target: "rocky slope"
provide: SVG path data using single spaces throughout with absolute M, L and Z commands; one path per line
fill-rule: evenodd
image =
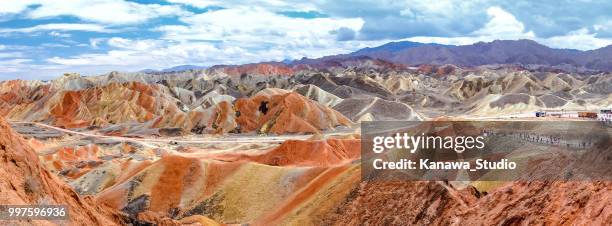
M 323 193 L 329 192 L 330 186 L 346 187 L 335 195 L 341 197 L 358 178 L 358 171 L 342 162 L 336 161 L 334 165 L 322 162 L 313 163 L 306 152 L 302 157 L 296 153 L 286 156 L 286 160 L 275 160 L 276 154 L 282 153 L 282 150 L 275 149 L 268 153 L 270 157 L 258 156 L 228 159 L 223 161 L 214 160 L 222 158 L 205 158 L 187 154 L 166 156 L 135 174 L 100 192 L 97 196 L 102 202 L 130 214 L 138 214 L 149 211 L 164 216 L 180 219 L 194 215 L 204 215 L 216 221 L 226 223 L 245 223 L 266 222 L 270 223 L 285 219 L 285 215 L 292 213 L 303 205 L 312 205 L 311 200 L 323 197 Z M 354 145 L 349 151 L 354 156 L 344 156 L 343 158 L 355 157 L 356 150 Z M 352 177 L 351 182 L 346 181 L 345 177 Z M 329 157 L 330 161 L 335 161 L 336 157 Z
M 272 95 L 266 95 L 260 94 L 248 99 L 238 99 L 235 104 L 236 112 L 237 116 L 236 121 L 240 126 L 240 130 L 245 132 L 256 131 L 260 133 L 272 133 L 276 134 L 293 133 L 316 133 L 325 129 L 331 129 L 341 125 L 348 126 L 352 123 L 341 114 L 330 108 L 308 99 L 295 92 Z
M 0 166 L 0 203 L 4 204 L 21 205 L 42 205 L 46 204 L 67 205 L 70 210 L 69 217 L 69 222 L 76 224 L 101 225 L 120 225 L 126 220 L 124 215 L 120 214 L 117 210 L 112 209 L 104 205 L 100 205 L 95 198 L 89 197 L 81 197 L 66 184 L 50 173 L 42 166 L 35 151 L 19 135 L 15 133 L 7 123 L 0 116 L 0 158 L 2 162 Z M 20 222 L 24 224 L 54 225 L 53 222 L 38 220 L 33 222 Z
M 103 133 L 142 136 L 172 134 L 198 134 L 252 132 L 259 129 L 276 115 L 263 117 L 258 125 L 248 122 L 260 120 L 259 108 L 265 102 L 291 103 L 295 107 L 301 106 L 328 112 L 320 119 L 307 119 L 313 115 L 299 114 L 294 110 L 289 110 L 293 116 L 280 118 L 291 122 L 308 121 L 309 126 L 301 125 L 303 131 L 276 131 L 281 132 L 314 132 L 346 124 L 340 116 L 325 109 L 332 108 L 354 122 L 366 120 L 407 120 L 432 118 L 441 115 L 495 116 L 548 109 L 553 110 L 595 111 L 612 106 L 611 86 L 612 76 L 608 73 L 591 74 L 531 71 L 521 67 L 493 66 L 467 68 L 450 65 L 434 68 L 423 66 L 417 68 L 377 66 L 374 60 L 365 58 L 323 68 L 291 66 L 290 76 L 272 69 L 261 72 L 256 65 L 250 65 L 238 74 L 224 72 L 225 67 L 218 67 L 195 71 L 143 74 L 126 74 L 114 72 L 106 75 L 85 78 L 71 73 L 51 82 L 30 81 L 6 81 L 0 83 L 0 105 L 4 114 L 11 120 L 38 121 L 68 128 L 98 127 Z M 293 101 L 271 96 L 289 93 L 296 92 L 287 97 Z M 264 64 L 268 67 L 289 67 L 276 64 Z M 323 120 L 318 123 L 308 120 Z
M 447 184 L 440 182 L 378 182 L 376 183 L 362 183 L 354 196 L 334 213 L 330 214 L 323 222 L 335 225 L 351 225 L 370 224 L 401 225 L 410 224 L 459 225 L 463 224 L 474 225 L 527 225 L 540 224 L 563 225 L 607 225 L 612 223 L 612 202 L 610 182 L 512 182 L 486 194 L 481 193 L 471 187 L 458 190 Z
M 322 167 L 326 166 L 341 165 L 351 162 L 360 158 L 360 140 L 356 139 L 341 139 L 332 138 L 325 140 L 309 140 L 305 141 L 299 140 L 290 140 L 284 142 L 276 148 L 260 153 L 234 153 L 217 155 L 213 155 L 211 158 L 228 162 L 241 162 L 239 161 L 254 162 L 275 166 L 318 166 Z

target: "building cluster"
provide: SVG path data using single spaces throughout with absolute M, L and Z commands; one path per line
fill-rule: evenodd
M 605 122 L 607 124 L 612 124 L 612 109 L 603 109 L 598 112 L 581 111 L 577 112 L 565 111 L 557 111 L 553 112 L 543 111 L 535 111 L 535 117 L 548 117 L 571 118 L 576 118 L 595 119 L 599 121 Z
M 597 117 L 597 120 L 600 121 L 604 122 L 606 124 L 612 124 L 612 109 L 607 109 L 603 110 L 600 110 L 600 111 Z

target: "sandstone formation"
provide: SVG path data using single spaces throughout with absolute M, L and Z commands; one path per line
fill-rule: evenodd
M 304 86 L 299 86 L 295 88 L 295 92 L 296 92 L 317 102 L 323 105 L 328 107 L 332 107 L 336 105 L 344 100 L 340 98 L 330 93 L 329 93 L 314 85 L 302 85 Z
M 379 182 L 361 184 L 355 197 L 350 197 L 350 201 L 322 222 L 329 224 L 339 225 L 380 224 L 390 225 L 419 224 L 452 225 L 457 224 L 514 225 L 550 224 L 555 225 L 582 225 L 586 224 L 605 225 L 612 223 L 612 215 L 610 191 L 611 184 L 607 182 L 512 182 L 486 194 L 481 193 L 471 187 L 459 190 L 441 182 Z
M 611 73 L 538 70 L 518 65 L 469 66 L 437 64 L 403 65 L 361 55 L 344 58 L 304 59 L 290 63 L 268 63 L 222 66 L 182 71 L 135 73 L 112 72 L 104 75 L 84 77 L 77 74 L 66 74 L 53 81 L 0 81 L 0 112 L 27 141 L 12 132 L 7 123 L 0 123 L 0 147 L 3 161 L 0 185 L 0 202 L 23 203 L 68 203 L 76 212 L 71 218 L 85 224 L 173 224 L 332 225 L 443 225 L 478 224 L 491 225 L 544 224 L 560 225 L 611 224 L 610 183 L 589 181 L 563 182 L 484 182 L 458 186 L 455 182 L 433 181 L 364 181 L 361 174 L 361 144 L 358 127 L 364 121 L 486 119 L 501 116 L 508 118 L 541 110 L 596 111 L 612 107 Z M 566 160 L 529 155 L 532 162 L 559 166 L 553 173 L 564 172 Z M 587 156 L 594 161 L 608 158 L 608 155 Z M 467 179 L 479 179 L 481 175 L 469 174 Z M 396 54 L 380 53 L 383 58 Z
M 157 73 L 125 73 L 113 72 L 102 76 L 85 77 L 69 74 L 52 81 L 8 81 L 0 83 L 0 104 L 2 113 L 12 120 L 44 122 L 67 128 L 101 127 L 115 133 L 133 136 L 161 135 L 169 130 L 181 130 L 176 134 L 205 134 L 236 133 L 240 123 L 235 122 L 235 106 L 239 99 L 278 95 L 293 91 L 327 107 L 343 109 L 342 114 L 353 121 L 377 119 L 388 120 L 419 118 L 433 118 L 441 115 L 454 116 L 493 116 L 529 112 L 541 109 L 560 110 L 596 111 L 612 105 L 610 90 L 612 79 L 609 73 L 587 74 L 528 70 L 522 67 L 504 66 L 461 67 L 449 65 L 436 67 L 450 68 L 440 73 L 436 70 L 424 70 L 430 66 L 424 65 L 419 68 L 387 65 L 366 57 L 335 60 L 323 66 L 292 64 L 256 64 L 237 66 L 220 66 L 203 70 Z M 349 106 L 360 102 L 377 105 L 374 109 Z M 337 107 L 344 101 L 344 106 Z
M 296 93 L 292 92 L 291 93 L 275 95 L 257 95 L 248 99 L 238 99 L 235 104 L 237 115 L 236 121 L 240 126 L 240 131 L 256 131 L 262 133 L 273 133 L 277 134 L 292 133 L 316 133 L 321 130 L 333 128 L 340 125 L 348 126 L 351 122 L 341 114 L 334 110 L 312 101 Z
M 419 121 L 423 118 L 409 106 L 400 102 L 388 101 L 375 97 L 373 98 L 349 98 L 344 100 L 335 106 L 334 109 L 340 112 L 355 122 L 368 121 L 392 121 L 394 120 L 399 121 L 403 120 L 408 121 Z
M 327 183 L 342 183 L 337 179 L 339 175 L 356 173 L 348 167 L 278 167 L 246 162 L 240 162 L 228 163 L 190 157 L 176 156 L 167 156 L 126 180 L 115 185 L 99 193 L 98 198 L 103 202 L 114 208 L 120 209 L 129 214 L 137 214 L 149 211 L 165 216 L 179 219 L 195 215 L 202 215 L 219 222 L 228 223 L 241 223 L 254 222 L 266 217 L 269 213 L 277 211 L 288 202 L 297 202 L 299 206 L 312 197 L 318 197 L 323 185 L 327 187 Z M 306 196 L 295 201 L 295 195 Z M 312 181 L 322 180 L 317 184 Z M 307 193 L 301 194 L 306 190 L 311 190 Z M 259 178 L 254 182 L 253 177 Z M 293 207 L 288 211 L 294 211 Z
M 74 223 L 94 225 L 120 225 L 125 221 L 124 216 L 116 210 L 100 204 L 92 197 L 81 197 L 66 184 L 50 173 L 41 165 L 36 152 L 19 135 L 15 134 L 9 125 L 5 122 L 3 118 L 0 118 L 0 158 L 2 162 L 0 165 L 0 203 L 4 204 L 21 205 L 39 205 L 46 204 L 67 205 L 70 210 L 69 217 L 69 222 Z M 34 222 L 20 222 L 26 224 L 54 225 L 54 222 L 38 220 Z
M 331 138 L 327 140 L 302 141 L 298 140 L 291 140 L 283 142 L 280 146 L 266 152 L 257 154 L 226 154 L 212 157 L 216 159 L 226 161 L 237 161 L 256 162 L 268 165 L 277 166 L 323 166 L 342 165 L 354 160 L 359 159 L 360 155 L 360 141 L 356 139 L 341 139 Z

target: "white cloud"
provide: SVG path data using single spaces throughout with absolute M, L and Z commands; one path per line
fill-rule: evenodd
M 19 58 L 23 57 L 23 53 L 21 52 L 0 52 L 0 59 L 15 58 Z
M 544 39 L 539 39 L 539 41 L 551 47 L 558 48 L 569 48 L 583 50 L 589 50 L 604 47 L 612 44 L 612 39 L 601 38 L 597 38 L 595 33 L 590 33 L 587 28 L 583 28 L 578 30 L 570 32 L 564 35 L 560 36 L 556 36 Z
M 485 25 L 484 27 L 472 33 L 477 36 L 490 36 L 505 39 L 530 38 L 534 38 L 535 34 L 531 31 L 525 31 L 524 25 L 513 16 L 513 15 L 499 7 L 494 6 L 487 9 L 487 14 L 489 15 L 490 19 Z
M 15 59 L 7 59 L 9 60 L 4 59 L 0 61 L 0 73 L 12 73 L 21 71 L 24 67 L 27 67 L 26 63 L 28 63 L 32 61 L 33 60 L 27 59 L 17 58 Z
M 612 35 L 612 20 L 607 20 L 609 21 L 606 21 L 592 25 L 593 30 L 597 33 L 603 34 L 608 37 L 611 37 Z
M 154 29 L 163 33 L 162 42 L 149 40 L 141 40 L 137 41 L 117 38 L 108 41 L 108 45 L 122 50 L 143 51 L 149 48 L 161 48 L 170 53 L 164 57 L 175 57 L 182 63 L 213 65 L 214 64 L 233 64 L 301 58 L 305 56 L 310 58 L 341 53 L 346 53 L 364 47 L 368 44 L 381 42 L 355 41 L 338 41 L 336 31 L 341 28 L 359 31 L 363 25 L 363 20 L 359 18 L 295 18 L 281 15 L 260 7 L 237 7 L 237 8 L 217 10 L 179 18 L 187 25 L 170 25 L 160 26 Z
M 130 50 L 140 50 L 142 51 L 154 49 L 155 47 L 159 46 L 162 41 L 156 40 L 132 40 L 124 38 L 117 37 L 113 37 L 113 38 L 108 39 L 107 43 L 109 46 L 121 49 Z
M 363 20 L 359 18 L 315 18 L 311 19 L 299 18 L 293 18 L 277 14 L 260 7 L 241 7 L 231 9 L 224 9 L 180 18 L 189 26 L 160 26 L 155 30 L 164 32 L 164 38 L 171 40 L 193 40 L 220 41 L 240 45 L 252 46 L 264 44 L 296 46 L 307 46 L 326 45 L 336 37 L 331 32 L 343 27 L 357 31 L 363 26 Z
M 154 65 L 167 66 L 174 65 L 183 61 L 191 56 L 196 57 L 194 53 L 201 52 L 200 57 L 211 50 L 215 50 L 215 48 L 209 45 L 170 45 L 166 42 L 157 40 L 133 40 L 122 38 L 111 38 L 107 40 L 107 44 L 114 49 L 102 54 L 84 54 L 68 58 L 54 57 L 47 60 L 49 62 L 62 65 L 77 66 L 111 65 L 130 70 L 135 69 L 141 69 L 145 66 L 156 66 Z M 184 53 L 189 52 L 189 54 Z
M 205 8 L 213 6 L 221 7 L 226 8 L 234 8 L 246 6 L 255 6 L 267 9 L 271 11 L 305 11 L 318 10 L 314 3 L 311 3 L 307 1 L 289 0 L 166 0 L 168 2 L 187 5 L 198 8 Z
M 192 52 L 208 48 L 215 49 L 209 46 L 187 46 L 183 45 L 167 46 L 162 42 L 155 40 L 131 40 L 120 38 L 112 38 L 107 41 L 108 45 L 116 48 L 102 54 L 84 54 L 69 58 L 55 57 L 46 60 L 49 62 L 62 65 L 75 66 L 94 66 L 105 65 L 118 66 L 129 70 L 141 68 L 147 66 L 170 66 L 185 60 L 185 56 L 190 56 L 181 53 L 187 51 L 186 47 L 190 47 Z
M 71 47 L 71 46 L 63 44 L 55 43 L 46 43 L 39 45 L 43 47 L 56 48 L 67 48 Z
M 604 47 L 612 44 L 612 39 L 596 37 L 597 33 L 590 33 L 588 29 L 584 28 L 562 35 L 545 38 L 539 38 L 531 31 L 526 31 L 523 23 L 517 20 L 513 15 L 498 7 L 490 7 L 487 11 L 490 19 L 484 26 L 468 36 L 458 37 L 413 37 L 405 39 L 411 41 L 429 43 L 435 43 L 455 45 L 466 45 L 481 41 L 506 40 L 527 39 L 531 39 L 553 48 L 567 48 L 583 50 L 589 50 Z
M 408 16 L 418 20 L 432 20 L 447 19 L 457 17 L 468 13 L 472 13 L 479 3 L 479 1 L 450 0 L 440 0 L 435 3 L 419 0 L 407 0 L 402 3 L 404 9 L 400 10 L 400 15 Z
M 4 80 L 21 79 L 29 80 L 27 79 L 50 80 L 56 78 L 65 72 L 69 71 L 70 69 L 60 65 L 59 66 L 47 65 L 36 64 L 32 59 L 20 58 L 14 58 L 16 59 L 4 60 L 0 60 L 0 81 Z
M 294 18 L 281 15 L 259 7 L 238 7 L 240 8 L 215 10 L 196 15 L 185 16 L 180 19 L 187 25 L 168 25 L 158 27 L 154 30 L 163 32 L 163 39 L 144 39 L 138 40 L 116 37 L 105 39 L 90 39 L 90 45 L 96 49 L 103 42 L 111 49 L 105 53 L 95 54 L 83 54 L 71 57 L 54 57 L 46 60 L 50 63 L 74 67 L 98 65 L 102 67 L 113 66 L 122 70 L 139 70 L 145 68 L 161 68 L 183 64 L 213 65 L 220 64 L 239 64 L 275 60 L 294 59 L 306 56 L 312 58 L 341 53 L 347 53 L 374 43 L 379 45 L 382 41 L 337 41 L 335 31 L 341 28 L 359 31 L 363 25 L 363 20 L 359 18 Z
M 37 25 L 32 27 L 20 28 L 0 28 L 0 33 L 7 33 L 16 32 L 27 33 L 43 31 L 83 31 L 100 32 L 105 33 L 114 32 L 114 30 L 105 28 L 106 27 L 96 24 L 87 24 L 65 23 L 56 23 L 54 24 L 47 24 Z
M 52 31 L 48 33 L 50 36 L 59 37 L 67 38 L 72 36 L 71 35 L 66 33 L 61 33 L 56 31 Z
M 116 70 L 132 71 L 147 68 L 159 69 L 184 64 L 208 65 L 227 64 L 241 64 L 274 60 L 278 61 L 289 58 L 316 57 L 353 51 L 357 49 L 366 47 L 366 43 L 356 42 L 346 42 L 302 49 L 296 49 L 279 46 L 268 48 L 253 49 L 236 45 L 213 44 L 208 42 L 187 41 L 181 42 L 148 39 L 144 40 L 134 40 L 122 38 L 110 38 L 105 42 L 113 49 L 105 53 L 99 54 L 84 54 L 66 58 L 62 57 L 54 57 L 46 60 L 50 63 L 71 67 L 92 67 L 96 66 L 104 68 L 112 67 Z
M 212 6 L 218 6 L 222 4 L 222 1 L 206 0 L 167 0 L 167 2 L 181 4 L 192 6 L 198 8 L 204 8 Z
M 90 39 L 89 40 L 90 46 L 95 49 L 98 48 L 98 45 L 105 40 L 108 40 L 105 38 L 92 38 Z
M 14 14 L 19 13 L 27 9 L 28 6 L 37 2 L 38 1 L 32 0 L 22 0 L 12 1 L 6 0 L 4 1 L 0 1 L 0 15 L 9 14 Z
M 28 0 L 24 1 L 20 0 L 14 1 L 0 1 L 0 14 L 9 14 L 24 13 L 26 17 L 33 19 L 47 18 L 61 16 L 73 16 L 86 21 L 108 24 L 130 24 L 141 23 L 153 18 L 166 16 L 185 15 L 190 14 L 186 11 L 182 10 L 180 6 L 174 5 L 146 4 L 142 4 L 120 0 Z M 38 6 L 28 10 L 27 6 Z

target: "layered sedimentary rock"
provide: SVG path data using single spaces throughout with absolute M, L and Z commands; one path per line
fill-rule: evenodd
M 265 63 L 239 66 L 223 66 L 202 70 L 162 73 L 111 73 L 99 76 L 85 77 L 69 74 L 53 81 L 8 81 L 0 83 L 0 113 L 15 121 L 33 121 L 70 129 L 66 130 L 35 126 L 22 132 L 37 150 L 21 161 L 16 157 L 5 157 L 2 191 L 30 203 L 39 202 L 44 193 L 54 196 L 48 200 L 69 200 L 70 205 L 83 205 L 82 216 L 85 223 L 104 224 L 116 215 L 93 215 L 93 210 L 105 212 L 104 208 L 90 210 L 91 198 L 80 198 L 51 174 L 66 180 L 78 194 L 95 196 L 97 201 L 126 214 L 128 220 L 140 219 L 160 223 L 177 223 L 279 225 L 309 225 L 478 224 L 481 219 L 487 224 L 585 224 L 590 221 L 604 225 L 610 224 L 610 184 L 606 182 L 505 183 L 479 184 L 460 189 L 444 182 L 363 182 L 360 167 L 360 140 L 354 137 L 355 130 L 343 127 L 368 120 L 422 120 L 445 116 L 493 116 L 548 109 L 574 109 L 593 111 L 612 106 L 610 73 L 587 74 L 537 71 L 505 66 L 470 67 L 422 65 L 416 69 L 374 59 L 357 57 L 345 60 L 333 60 L 310 65 Z M 31 182 L 13 175 L 42 175 Z M 45 168 L 50 171 L 33 170 L 36 153 L 40 159 L 37 169 Z M 4 134 L 6 147 L 16 138 Z M 50 184 L 38 193 L 34 188 Z M 27 127 L 32 125 L 14 123 L 15 127 Z M 301 133 L 316 133 L 310 139 Z M 333 137 L 343 132 L 348 137 Z M 592 158 L 606 159 L 603 155 Z
M 450 225 L 454 224 L 517 225 L 550 224 L 555 225 L 582 225 L 586 224 L 605 225 L 612 223 L 612 200 L 609 182 L 512 182 L 486 194 L 480 193 L 472 187 L 458 190 L 447 184 L 440 182 L 376 182 L 361 184 L 356 195 L 350 198 L 348 202 L 340 207 L 337 212 L 331 214 L 322 222 L 335 225 L 380 224 L 390 225 L 421 224 Z
M 294 73 L 293 69 L 283 64 L 275 63 L 260 63 L 258 64 L 250 64 L 234 66 L 220 66 L 211 68 L 214 70 L 220 70 L 227 74 L 235 76 L 239 76 L 245 74 L 273 75 L 290 75 Z
M 0 165 L 0 203 L 4 204 L 21 205 L 39 205 L 46 204 L 67 205 L 70 210 L 69 217 L 70 222 L 76 224 L 103 225 L 121 225 L 124 220 L 124 216 L 112 209 L 104 205 L 100 205 L 93 197 L 81 197 L 70 188 L 70 187 L 43 168 L 35 152 L 19 135 L 15 134 L 8 124 L 0 116 L 0 161 L 3 161 Z M 52 225 L 52 222 L 39 220 L 34 222 L 37 224 Z M 22 222 L 24 225 L 28 222 Z
M 132 177 L 99 193 L 98 198 L 111 206 L 122 210 L 130 214 L 136 214 L 148 211 L 178 219 L 195 215 L 204 215 L 219 222 L 228 223 L 243 223 L 260 221 L 269 222 L 277 221 L 270 219 L 265 219 L 270 213 L 290 211 L 294 211 L 295 205 L 304 205 L 309 200 L 320 196 L 320 192 L 331 183 L 341 183 L 343 177 L 357 174 L 351 168 L 342 166 L 332 167 L 278 167 L 249 162 L 235 162 L 231 163 L 181 156 L 167 156 L 148 167 Z M 291 204 L 288 210 L 282 210 L 284 206 Z M 253 181 L 254 176 L 259 179 Z
M 135 82 L 121 84 L 113 83 L 106 86 L 73 91 L 57 91 L 48 99 L 43 102 L 34 102 L 29 104 L 26 111 L 20 111 L 21 109 L 14 109 L 8 114 L 10 118 L 38 121 L 45 121 L 60 126 L 68 128 L 92 126 L 97 126 L 132 121 L 143 122 L 151 120 L 156 116 L 161 117 L 161 113 L 168 117 L 181 117 L 176 115 L 180 111 L 171 99 L 166 98 L 157 87 Z
M 328 107 L 332 107 L 336 105 L 341 102 L 342 102 L 343 99 L 336 96 L 330 93 L 325 91 L 318 87 L 314 85 L 302 85 L 304 86 L 299 86 L 295 88 L 295 92 L 296 92 L 317 102 L 323 105 Z
M 235 130 L 228 108 L 234 108 L 236 99 L 276 95 L 294 91 L 325 106 L 334 107 L 346 100 L 379 98 L 385 101 L 397 102 L 394 106 L 406 105 L 424 117 L 436 117 L 440 115 L 462 115 L 491 116 L 546 109 L 592 111 L 612 105 L 610 91 L 611 77 L 609 73 L 588 74 L 538 71 L 529 71 L 522 67 L 504 66 L 460 67 L 447 65 L 441 74 L 437 70 L 424 70 L 428 65 L 417 68 L 386 66 L 367 57 L 335 62 L 322 67 L 274 64 L 257 64 L 238 66 L 222 66 L 204 70 L 145 74 L 141 73 L 122 73 L 114 72 L 100 76 L 86 77 L 70 74 L 49 82 L 6 81 L 0 84 L 0 111 L 12 120 L 39 121 L 69 128 L 81 128 L 93 125 L 105 127 L 109 125 L 128 124 L 141 124 L 145 128 L 181 129 L 185 133 L 225 133 Z M 350 112 L 340 112 L 353 121 L 359 121 L 360 108 L 352 108 Z M 390 118 L 372 114 L 370 118 Z M 229 120 L 214 122 L 223 114 L 223 118 Z M 156 134 L 153 129 L 143 134 Z M 530 100 L 522 99 L 527 94 Z M 229 104 L 220 107 L 223 101 Z M 395 119 L 411 118 L 402 116 Z
M 440 182 L 409 182 L 405 181 L 389 182 L 384 182 L 361 183 L 347 199 L 344 203 L 339 205 L 337 210 L 329 213 L 322 221 L 323 224 L 338 225 L 358 225 L 362 224 L 379 225 L 403 225 L 407 224 L 420 225 L 446 225 L 459 223 L 461 219 L 457 217 L 455 211 L 460 210 L 467 207 L 476 201 L 476 197 L 468 194 L 463 194 L 455 190 Z
M 397 120 L 418 121 L 422 120 L 422 117 L 408 105 L 399 102 L 389 101 L 374 97 L 375 98 L 352 98 L 346 99 L 334 106 L 334 109 L 340 112 L 355 122 L 368 121 L 390 121 Z
M 339 112 L 312 101 L 296 93 L 292 92 L 287 94 L 277 95 L 257 95 L 251 98 L 246 99 L 238 99 L 235 104 L 235 108 L 237 113 L 236 121 L 240 126 L 240 131 L 255 131 L 263 133 L 273 133 L 277 134 L 292 133 L 316 133 L 322 130 L 333 128 L 340 125 L 348 126 L 352 123 Z
M 360 158 L 360 140 L 356 139 L 341 139 L 331 138 L 326 140 L 289 140 L 284 142 L 279 146 L 263 153 L 249 154 L 227 154 L 217 155 L 212 158 L 219 160 L 237 162 L 256 162 L 268 165 L 279 166 L 328 166 L 345 164 Z
M 28 111 L 28 108 L 34 103 L 42 99 L 46 99 L 50 92 L 51 86 L 37 81 L 11 80 L 13 81 L 6 81 L 0 82 L 0 115 L 7 116 L 11 110 L 15 110 L 17 112 L 24 111 Z

